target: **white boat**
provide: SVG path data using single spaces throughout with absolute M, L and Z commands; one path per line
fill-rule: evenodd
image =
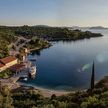
M 29 79 L 25 78 L 22 80 L 26 81 Z
M 37 68 L 36 70 L 36 66 L 31 66 L 29 70 L 29 74 L 32 76 L 36 74 Z

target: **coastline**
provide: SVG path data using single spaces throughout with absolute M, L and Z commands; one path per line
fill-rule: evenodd
M 33 85 L 20 82 L 17 82 L 17 87 L 15 88 L 22 88 L 26 89 L 27 88 L 31 88 L 38 91 L 45 97 L 51 97 L 54 93 L 56 96 L 60 96 L 65 95 L 70 93 L 74 93 L 77 91 L 75 90 L 71 91 L 59 90 L 55 90 L 47 88 L 39 87 L 40 86 L 35 86 Z M 48 43 L 50 44 L 48 44 L 43 47 L 38 47 L 27 50 L 30 52 L 35 51 L 37 51 L 48 48 L 52 46 L 52 44 Z M 85 91 L 84 89 L 83 91 Z M 95 38 L 95 37 L 94 36 L 94 38 Z M 87 38 L 86 37 L 86 39 L 87 39 Z M 66 40 L 66 39 L 65 38 L 65 40 Z M 54 41 L 55 41 L 55 40 L 54 39 Z M 56 41 L 57 41 L 57 40 L 56 39 Z M 72 41 L 72 40 L 71 39 L 71 41 Z
M 49 43 L 49 44 L 43 47 L 38 47 L 31 49 L 28 50 L 30 51 L 28 52 L 37 51 L 48 48 L 52 46 L 53 45 Z
M 36 86 L 29 84 L 27 84 L 20 82 L 17 83 L 19 84 L 21 88 L 27 88 L 25 87 L 30 88 L 32 88 L 39 91 L 44 97 L 51 97 L 54 93 L 56 96 L 60 96 L 65 95 L 71 93 L 75 93 L 75 91 L 71 91 L 70 93 L 70 91 L 58 90 L 54 90 L 46 88 L 38 87 L 40 86 Z

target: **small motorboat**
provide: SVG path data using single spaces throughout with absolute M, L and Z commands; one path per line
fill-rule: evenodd
M 22 80 L 26 81 L 29 79 L 25 78 Z
M 34 66 L 31 66 L 29 70 L 29 77 L 35 76 L 36 75 L 36 71 L 37 71 L 35 64 Z

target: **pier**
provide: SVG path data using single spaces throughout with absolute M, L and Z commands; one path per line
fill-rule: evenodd
M 31 73 L 31 76 L 36 74 L 36 66 L 35 66 L 29 61 L 25 61 L 27 62 L 22 62 L 21 64 L 17 64 L 12 67 L 11 66 L 11 70 L 15 72 L 14 77 L 25 78 L 25 77 L 28 78 Z

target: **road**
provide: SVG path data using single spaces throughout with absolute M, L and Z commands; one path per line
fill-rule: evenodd
M 19 54 L 20 49 L 27 43 L 31 41 L 31 39 L 28 39 L 21 36 L 20 35 L 15 43 L 12 43 L 8 46 L 11 48 L 9 53 L 11 54 L 9 55 L 13 55 L 14 52 L 14 56 L 15 55 Z M 12 46 L 16 47 L 15 48 L 15 50 L 12 49 Z M 21 42 L 22 41 L 24 42 Z

